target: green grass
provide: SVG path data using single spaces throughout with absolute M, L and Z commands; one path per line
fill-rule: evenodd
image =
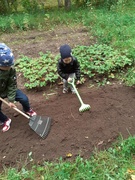
M 53 29 L 57 26 L 64 25 L 69 26 L 77 24 L 82 24 L 82 15 L 80 15 L 85 13 L 85 9 L 80 9 L 79 12 L 76 8 L 74 11 L 74 9 L 68 12 L 66 12 L 63 8 L 61 9 L 55 8 L 50 10 L 50 9 L 43 11 L 40 12 L 40 11 L 33 14 L 30 14 L 25 12 L 21 13 L 21 12 L 17 14 L 13 14 L 5 16 L 0 16 L 0 32 L 15 32 L 19 30 L 20 31 L 35 29 L 45 29 L 43 30 Z
M 135 175 L 135 136 L 129 136 L 129 138 L 125 140 L 124 141 L 122 137 L 120 137 L 116 143 L 112 145 L 112 147 L 107 150 L 101 151 L 99 151 L 95 150 L 89 159 L 83 159 L 83 158 L 79 156 L 73 161 L 64 161 L 61 157 L 59 160 L 52 162 L 45 162 L 41 165 L 37 165 L 33 163 L 32 158 L 32 154 L 29 153 L 26 164 L 30 164 L 29 165 L 29 168 L 25 165 L 20 168 L 5 168 L 5 170 L 1 173 L 0 178 L 2 180 L 28 180 L 26 179 L 35 180 L 70 180 L 105 180 L 128 180 L 134 175 Z
M 134 12 L 135 4 L 134 0 L 130 5 L 122 3 L 122 4 L 116 6 L 112 6 L 110 10 L 101 8 L 100 10 L 90 6 L 86 7 L 77 7 L 73 5 L 70 11 L 67 11 L 63 8 L 58 9 L 58 7 L 54 6 L 50 8 L 30 14 L 25 12 L 15 13 L 10 15 L 4 16 L 0 16 L 0 32 L 15 32 L 19 30 L 24 31 L 24 30 L 35 29 L 39 30 L 43 29 L 47 30 L 49 29 L 53 29 L 58 26 L 64 25 L 69 26 L 75 26 L 79 24 L 83 24 L 97 37 L 99 43 L 107 44 L 111 45 L 115 48 L 124 50 L 124 49 L 128 50 L 130 56 L 133 58 L 135 57 L 134 49 L 135 39 L 135 33 L 134 29 L 135 19 L 135 10 Z
M 85 23 L 84 24 L 92 29 L 92 32 L 96 35 L 94 36 L 98 36 L 99 42 L 102 43 L 110 44 L 114 47 L 118 49 L 129 49 L 133 50 L 135 42 L 135 33 L 134 29 L 135 19 L 135 12 L 122 12 L 116 11 L 118 12 L 113 11 L 99 10 L 91 10 L 87 15 L 87 19 L 85 19 Z

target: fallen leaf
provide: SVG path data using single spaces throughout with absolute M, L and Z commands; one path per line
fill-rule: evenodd
M 131 173 L 135 173 L 135 170 L 129 169 L 126 171 L 131 174 Z
M 66 157 L 72 157 L 72 155 L 73 154 L 70 153 L 66 154 Z
M 103 141 L 101 141 L 96 145 L 100 146 L 99 145 L 103 144 Z
M 63 82 L 59 82 L 58 85 L 63 85 Z

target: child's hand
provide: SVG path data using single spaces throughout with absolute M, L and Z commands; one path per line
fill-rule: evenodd
M 76 83 L 78 86 L 80 84 L 80 80 L 79 79 Z
M 69 77 L 67 80 L 69 83 L 73 81 L 72 78 Z
M 9 103 L 10 108 L 16 108 L 16 105 L 14 103 L 10 102 Z

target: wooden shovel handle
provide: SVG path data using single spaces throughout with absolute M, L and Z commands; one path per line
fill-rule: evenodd
M 15 110 L 24 116 L 29 119 L 30 117 L 18 109 L 19 108 L 13 107 L 14 111 Z M 0 97 L 0 100 L 6 104 L 10 107 L 8 102 L 4 100 L 4 99 Z

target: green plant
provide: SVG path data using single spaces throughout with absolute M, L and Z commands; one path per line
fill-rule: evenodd
M 122 80 L 126 85 L 130 86 L 134 86 L 135 84 L 135 67 L 131 67 L 127 69 L 127 72 L 122 73 L 121 77 L 120 78 L 121 80 L 122 78 Z
M 135 153 L 135 136 L 129 136 L 129 138 L 125 140 L 122 140 L 119 146 L 119 149 L 118 154 L 119 154 L 126 159 L 134 157 Z
M 128 58 L 124 52 L 120 52 L 107 45 L 103 44 L 97 45 L 99 44 L 94 44 L 96 45 L 86 46 L 76 46 L 73 51 L 73 54 L 79 59 L 81 66 L 81 70 L 83 74 L 88 76 L 90 78 L 95 79 L 96 82 L 103 82 L 105 85 L 105 82 L 108 82 L 108 79 L 114 79 L 115 77 L 115 73 L 124 69 L 125 67 L 130 66 L 132 65 L 133 61 L 133 60 Z
M 115 50 L 111 47 L 104 44 L 100 45 L 96 44 L 93 46 L 76 46 L 73 50 L 73 55 L 77 57 L 80 63 L 82 75 L 82 84 L 85 80 L 84 76 L 86 76 L 91 79 L 98 83 L 98 85 L 106 85 L 104 84 L 110 83 L 110 79 L 112 79 L 116 78 L 115 73 L 119 72 L 120 73 L 125 67 L 130 66 L 133 64 L 132 59 L 127 58 L 125 53 L 123 52 L 120 53 L 119 51 Z M 56 83 L 59 77 L 57 71 L 57 61 L 59 57 L 59 55 L 57 56 L 53 56 L 50 51 L 45 54 L 44 55 L 41 51 L 39 58 L 31 58 L 24 56 L 22 58 L 18 59 L 16 64 L 17 68 L 18 71 L 23 73 L 23 75 L 26 80 L 25 87 L 29 89 L 35 88 L 39 88 L 47 85 Z
M 12 180 L 21 180 L 20 174 L 21 173 L 16 170 L 18 169 L 12 168 L 8 170 L 7 175 L 7 179 Z
M 40 53 L 40 57 L 38 58 L 31 58 L 24 56 L 21 57 L 23 58 L 18 59 L 16 63 L 17 69 L 18 71 L 23 73 L 23 75 L 26 80 L 25 87 L 29 89 L 42 87 L 55 82 L 58 78 L 58 75 L 56 71 L 57 71 L 56 66 L 56 61 L 53 55 L 49 52 L 45 53 L 47 54 Z

